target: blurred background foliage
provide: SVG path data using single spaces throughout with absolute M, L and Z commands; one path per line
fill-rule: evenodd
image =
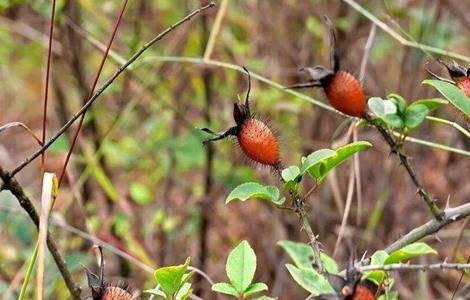
M 269 284 L 270 295 L 285 299 L 298 299 L 307 295 L 290 280 L 284 265 L 287 259 L 275 242 L 282 239 L 305 241 L 296 215 L 255 202 L 224 205 L 225 197 L 235 185 L 250 181 L 277 184 L 269 170 L 255 166 L 240 155 L 235 142 L 215 143 L 211 164 L 201 142 L 206 136 L 196 128 L 208 126 L 218 131 L 232 126 L 232 104 L 246 89 L 246 76 L 233 70 L 180 62 L 164 62 L 161 56 L 202 57 L 208 40 L 203 21 L 211 31 L 218 7 L 178 29 L 150 50 L 106 91 L 87 114 L 86 122 L 54 210 L 51 227 L 75 279 L 85 286 L 85 276 L 80 264 L 94 266 L 93 254 L 90 249 L 95 237 L 110 246 L 105 250 L 107 279 L 125 278 L 136 289 L 152 288 L 152 270 L 159 266 L 182 263 L 187 256 L 218 282 L 224 277 L 224 261 L 229 250 L 242 239 L 249 240 L 258 255 L 258 279 Z M 306 79 L 298 71 L 300 66 L 328 65 L 329 40 L 321 17 L 326 13 L 336 22 L 342 67 L 358 76 L 365 45 L 372 23 L 342 1 L 298 0 L 281 1 L 230 0 L 211 59 L 239 65 L 285 86 Z M 382 248 L 408 231 L 429 219 L 426 208 L 418 199 L 415 188 L 376 132 L 365 127 L 359 131 L 359 139 L 371 141 L 375 146 L 361 155 L 362 209 L 354 202 L 343 245 L 336 258 L 344 268 L 352 252 L 360 256 Z M 24 122 L 39 134 L 41 130 L 44 77 L 51 0 L 0 0 L 0 124 L 16 121 Z M 106 44 L 121 3 L 115 0 L 58 0 L 47 136 L 51 136 L 83 103 L 102 55 L 93 41 Z M 345 132 L 344 118 L 255 80 L 253 84 L 252 101 L 257 114 L 271 123 L 280 137 L 283 160 L 288 164 L 300 161 L 300 157 L 320 148 L 331 147 L 337 137 Z M 357 1 L 408 39 L 470 56 L 468 0 L 420 0 L 387 1 Z M 421 50 L 404 47 L 381 30 L 377 30 L 363 83 L 368 96 L 383 96 L 395 91 L 408 100 L 437 96 L 436 92 L 420 83 L 427 77 L 424 65 L 433 56 Z M 115 54 L 105 65 L 102 82 L 117 69 L 119 57 L 127 58 L 145 42 L 205 1 L 131 0 L 113 47 Z M 38 235 L 10 192 L 0 192 L 0 292 L 7 300 L 16 298 Z M 466 156 L 407 142 L 405 147 L 424 182 L 443 207 L 448 196 L 452 205 L 461 204 L 470 191 L 467 177 L 470 161 Z M 327 254 L 332 252 L 341 220 L 349 173 L 347 164 L 338 169 L 308 200 L 310 217 Z M 459 276 L 459 272 L 410 273 L 402 272 L 396 276 L 396 285 L 402 299 L 447 299 Z M 0 165 L 9 171 L 36 149 L 37 144 L 18 128 L 0 134 Z M 470 253 L 470 237 L 465 230 L 459 249 L 452 249 L 462 223 L 445 228 L 439 235 L 442 244 L 435 239 L 427 241 L 439 251 L 439 260 L 449 256 L 462 263 Z M 412 135 L 466 150 L 470 148 L 469 140 L 450 127 L 428 122 Z M 46 171 L 60 173 L 74 131 L 69 130 L 47 153 Z M 16 177 L 39 208 L 40 188 L 38 162 L 30 165 Z M 68 293 L 52 260 L 48 258 L 46 299 L 68 299 Z M 463 117 L 445 107 L 434 114 L 463 124 Z M 215 299 L 206 281 L 197 283 L 204 299 Z M 211 73 L 209 103 L 206 97 L 205 78 Z M 306 94 L 324 101 L 322 92 L 307 90 Z M 303 188 L 306 192 L 312 186 L 308 181 Z

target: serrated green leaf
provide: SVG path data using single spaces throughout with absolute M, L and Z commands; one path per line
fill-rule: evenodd
M 286 265 L 289 272 L 295 281 L 303 288 L 315 296 L 322 294 L 335 293 L 334 289 L 332 287 L 329 283 L 326 278 L 321 275 L 312 268 L 308 269 L 304 268 L 301 269 L 289 264 Z
M 378 285 L 380 285 L 382 282 L 385 276 L 385 271 L 379 270 L 373 270 L 375 271 L 371 271 L 364 273 L 363 278 L 371 281 Z M 376 251 L 371 257 L 371 260 L 370 265 L 384 265 L 385 261 L 389 256 L 389 254 L 382 250 L 378 250 L 380 251 Z
M 422 104 L 426 106 L 429 110 L 431 112 L 436 109 L 442 105 L 446 105 L 449 104 L 449 101 L 439 98 L 431 98 L 429 99 L 420 99 L 415 101 L 412 105 L 417 104 Z
M 250 183 L 245 183 L 238 186 L 229 194 L 226 200 L 226 203 L 236 200 L 245 201 L 251 198 L 258 199 L 266 200 L 274 203 L 275 204 L 280 205 L 285 202 L 285 198 L 280 196 L 280 193 L 277 187 L 273 186 L 264 186 L 258 183 L 252 182 L 248 182 Z
M 241 294 L 229 283 L 222 282 L 220 283 L 215 283 L 212 287 L 211 289 L 216 292 L 234 296 L 238 298 Z
M 304 243 L 295 242 L 284 240 L 277 242 L 277 245 L 284 249 L 294 262 L 297 267 L 302 268 L 311 268 L 314 255 L 312 248 L 308 245 Z M 332 258 L 325 254 L 321 252 L 321 259 L 324 266 L 327 272 L 331 274 L 338 274 L 338 267 L 336 263 Z
M 438 80 L 424 80 L 423 83 L 431 86 L 438 90 L 450 103 L 462 112 L 467 116 L 470 117 L 470 99 L 466 96 L 464 92 L 454 85 L 450 83 Z
M 391 100 L 396 106 L 400 114 L 404 113 L 405 110 L 407 106 L 407 104 L 404 98 L 401 96 L 397 94 L 392 93 L 387 96 L 387 98 Z
M 243 294 L 244 298 L 246 298 L 254 294 L 259 293 L 259 292 L 268 290 L 268 286 L 264 283 L 253 283 L 245 290 Z
M 308 171 L 309 174 L 318 181 L 323 180 L 328 173 L 334 168 L 342 163 L 354 154 L 372 146 L 369 142 L 363 141 L 358 141 L 338 148 L 335 150 L 325 149 L 319 150 L 313 153 L 303 160 L 302 163 L 301 173 Z M 321 152 L 321 155 L 316 154 Z
M 241 294 L 249 287 L 254 277 L 255 272 L 256 268 L 256 256 L 254 251 L 246 240 L 244 240 L 236 247 L 232 250 L 227 259 L 226 266 L 226 272 L 229 279 L 234 288 Z
M 192 258 L 188 257 L 183 265 L 171 266 L 160 268 L 155 271 L 155 276 L 156 280 L 160 286 L 162 291 L 169 297 L 173 297 L 179 290 L 183 284 L 183 278 L 186 272 L 190 262 Z
M 412 244 L 411 244 L 389 254 L 388 258 L 385 260 L 384 264 L 392 264 L 405 261 L 418 256 L 430 254 L 437 254 L 437 251 L 432 248 L 428 245 L 422 242 L 417 242 Z
M 410 129 L 413 129 L 417 127 L 424 121 L 426 117 L 429 113 L 429 109 L 423 104 L 419 104 L 413 103 L 413 104 L 406 108 L 405 113 L 404 120 L 405 118 L 405 126 Z

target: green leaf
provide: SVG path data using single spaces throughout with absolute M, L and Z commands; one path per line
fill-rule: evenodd
M 179 290 L 176 295 L 176 300 L 184 300 L 188 299 L 192 292 L 191 284 L 186 282 L 182 286 Z
M 312 263 L 314 255 L 312 248 L 308 245 L 304 243 L 293 242 L 291 241 L 283 240 L 277 242 L 277 245 L 284 249 L 294 262 L 297 267 L 302 268 L 312 268 Z M 338 267 L 336 263 L 332 258 L 325 254 L 321 252 L 321 259 L 325 268 L 328 273 L 333 274 L 338 274 Z
M 222 282 L 220 283 L 215 283 L 212 287 L 211 289 L 216 292 L 226 294 L 231 295 L 238 298 L 241 294 L 229 283 Z
M 140 205 L 147 205 L 151 203 L 152 201 L 152 194 L 149 188 L 145 185 L 141 183 L 137 182 L 133 182 L 130 186 L 129 192 L 131 197 L 133 201 Z
M 247 288 L 243 294 L 244 298 L 246 298 L 256 293 L 260 293 L 259 292 L 268 290 L 268 286 L 264 283 L 253 283 Z
M 397 107 L 392 101 L 388 100 L 384 100 L 378 97 L 371 97 L 368 101 L 368 105 L 370 109 L 376 116 L 380 118 L 388 114 L 396 114 L 397 112 Z
M 290 166 L 282 171 L 281 175 L 283 180 L 286 182 L 293 181 L 298 181 L 299 177 L 301 176 L 300 171 L 300 169 L 296 166 Z
M 166 297 L 165 293 L 158 288 L 154 288 L 152 289 L 144 290 L 143 293 L 145 293 L 154 295 L 159 296 L 163 298 L 167 298 Z
M 248 182 L 250 183 L 245 183 L 238 186 L 229 194 L 226 200 L 226 203 L 236 200 L 245 201 L 251 198 L 255 198 L 269 201 L 275 204 L 280 205 L 285 202 L 285 198 L 280 196 L 280 193 L 277 187 L 273 186 L 264 186 L 258 183 L 252 182 Z
M 302 164 L 301 173 L 308 171 L 309 174 L 318 181 L 323 180 L 328 173 L 334 168 L 342 163 L 354 154 L 372 146 L 369 142 L 363 141 L 360 141 L 353 143 L 337 148 L 336 151 L 328 149 L 319 150 L 311 154 L 306 158 L 303 159 Z
M 468 117 L 470 117 L 470 99 L 466 96 L 464 92 L 454 85 L 447 82 L 442 81 L 438 80 L 424 80 L 423 83 L 431 86 L 438 90 L 449 102 L 462 112 Z
M 429 99 L 423 99 L 417 100 L 411 105 L 418 104 L 422 104 L 426 106 L 429 110 L 431 112 L 433 111 L 442 105 L 446 105 L 450 102 L 449 101 L 439 98 L 431 98 Z
M 296 166 L 290 166 L 282 171 L 281 176 L 285 182 L 284 186 L 286 191 L 297 191 L 299 187 L 299 183 L 302 179 L 302 175 L 300 173 L 300 169 Z
M 396 114 L 388 114 L 381 117 L 381 118 L 389 127 L 394 128 L 403 128 L 404 124 L 402 119 L 401 118 L 401 117 Z
M 401 96 L 397 94 L 392 93 L 387 96 L 387 98 L 395 104 L 400 114 L 403 114 L 407 106 L 407 104 L 404 98 Z
M 286 266 L 289 272 L 295 281 L 303 288 L 315 296 L 322 294 L 335 293 L 334 289 L 332 287 L 326 279 L 312 268 L 308 269 L 304 268 L 298 268 L 292 265 L 288 264 Z
M 256 268 L 256 256 L 254 251 L 246 240 L 244 240 L 236 247 L 232 250 L 228 257 L 226 264 L 226 273 L 235 289 L 241 294 L 249 287 L 254 277 L 255 272 Z
M 160 268 L 155 271 L 155 277 L 163 292 L 169 297 L 173 297 L 179 290 L 183 284 L 183 277 L 185 274 L 192 258 L 188 257 L 183 265 L 171 266 Z
M 406 246 L 394 252 L 390 253 L 389 257 L 385 260 L 384 264 L 392 264 L 405 261 L 418 256 L 430 254 L 437 254 L 437 251 L 432 248 L 426 244 L 422 242 L 418 242 Z
M 385 271 L 381 270 L 373 270 L 375 271 L 371 271 L 364 273 L 363 278 L 371 281 L 378 285 L 380 285 L 382 282 L 385 276 Z M 371 260 L 370 265 L 384 265 L 385 261 L 389 256 L 389 254 L 382 250 L 378 250 L 380 251 L 376 251 L 371 257 Z
M 326 159 L 334 157 L 337 153 L 333 150 L 329 149 L 321 149 L 312 153 L 305 158 L 302 159 L 302 165 L 300 173 L 303 175 L 306 172 L 310 169 L 325 161 Z
M 410 129 L 413 129 L 417 127 L 424 121 L 426 117 L 429 113 L 429 109 L 423 104 L 418 104 L 414 103 L 407 108 L 406 107 L 405 114 L 405 126 Z

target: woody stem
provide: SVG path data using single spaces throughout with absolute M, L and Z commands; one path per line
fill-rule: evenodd
M 319 273 L 324 273 L 325 269 L 321 260 L 321 252 L 320 245 L 317 239 L 317 237 L 314 233 L 310 224 L 308 214 L 304 206 L 305 202 L 305 198 L 300 195 L 297 191 L 291 191 L 290 194 L 293 200 L 295 207 L 296 212 L 299 216 L 302 222 L 302 228 L 306 233 L 309 239 L 309 244 L 313 250 L 314 258 L 314 266 L 321 272 Z M 277 172 L 280 179 L 282 183 L 286 183 L 282 178 L 281 171 L 281 167 L 276 167 L 275 170 Z
M 407 155 L 403 153 L 400 147 L 395 140 L 383 126 L 379 124 L 368 115 L 365 115 L 365 119 L 378 130 L 390 148 L 392 153 L 396 154 L 399 158 L 402 164 L 406 170 L 414 184 L 417 188 L 417 192 L 425 202 L 432 214 L 436 220 L 442 220 L 443 216 L 443 211 L 436 205 L 435 201 L 429 193 L 428 193 L 419 179 Z

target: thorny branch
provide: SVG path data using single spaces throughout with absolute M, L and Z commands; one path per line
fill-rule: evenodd
M 425 237 L 436 233 L 442 228 L 451 223 L 455 222 L 464 218 L 470 215 L 470 203 L 465 203 L 465 204 L 452 208 L 448 208 L 443 211 L 441 219 L 434 219 L 412 230 L 408 233 L 390 245 L 384 250 L 388 253 L 395 251 L 409 244 L 416 242 Z
M 72 116 L 67 123 L 63 125 L 61 129 L 42 147 L 29 157 L 26 159 L 9 174 L 9 179 L 14 176 L 30 163 L 44 152 L 84 113 L 89 109 L 95 101 L 114 81 L 118 77 L 149 48 L 167 35 L 176 28 L 188 21 L 193 17 L 205 10 L 215 6 L 214 2 L 213 2 L 194 11 L 159 34 L 154 38 L 142 46 L 142 48 L 135 53 L 131 58 L 122 65 L 119 68 L 94 94 L 81 108 L 81 109 Z
M 365 118 L 370 124 L 377 128 L 377 129 L 391 149 L 391 152 L 398 156 L 402 164 L 408 173 L 414 184 L 417 188 L 417 192 L 425 202 L 431 212 L 436 220 L 441 220 L 443 217 L 443 213 L 441 209 L 436 205 L 435 201 L 429 193 L 425 189 L 423 185 L 416 174 L 412 166 L 408 157 L 402 151 L 400 146 L 384 127 L 379 124 L 368 115 L 366 115 Z
M 30 218 L 38 229 L 39 227 L 39 218 L 35 208 L 31 200 L 27 197 L 19 183 L 7 173 L 0 167 L 0 177 L 3 181 L 3 185 L 1 186 L 0 190 L 6 189 L 10 191 L 17 199 L 22 208 L 27 212 Z M 66 285 L 70 292 L 74 300 L 80 300 L 80 296 L 81 290 L 79 286 L 75 285 L 72 278 L 71 274 L 67 267 L 65 262 L 59 252 L 56 244 L 49 233 L 47 235 L 47 244 L 48 248 L 51 253 L 58 268 L 64 280 Z
M 452 263 L 442 262 L 444 263 L 426 264 L 407 264 L 401 263 L 386 265 L 373 265 L 358 267 L 359 271 L 363 272 L 375 270 L 391 271 L 404 270 L 417 270 L 421 271 L 436 270 L 466 270 L 470 269 L 470 264 L 466 263 L 467 264 Z

